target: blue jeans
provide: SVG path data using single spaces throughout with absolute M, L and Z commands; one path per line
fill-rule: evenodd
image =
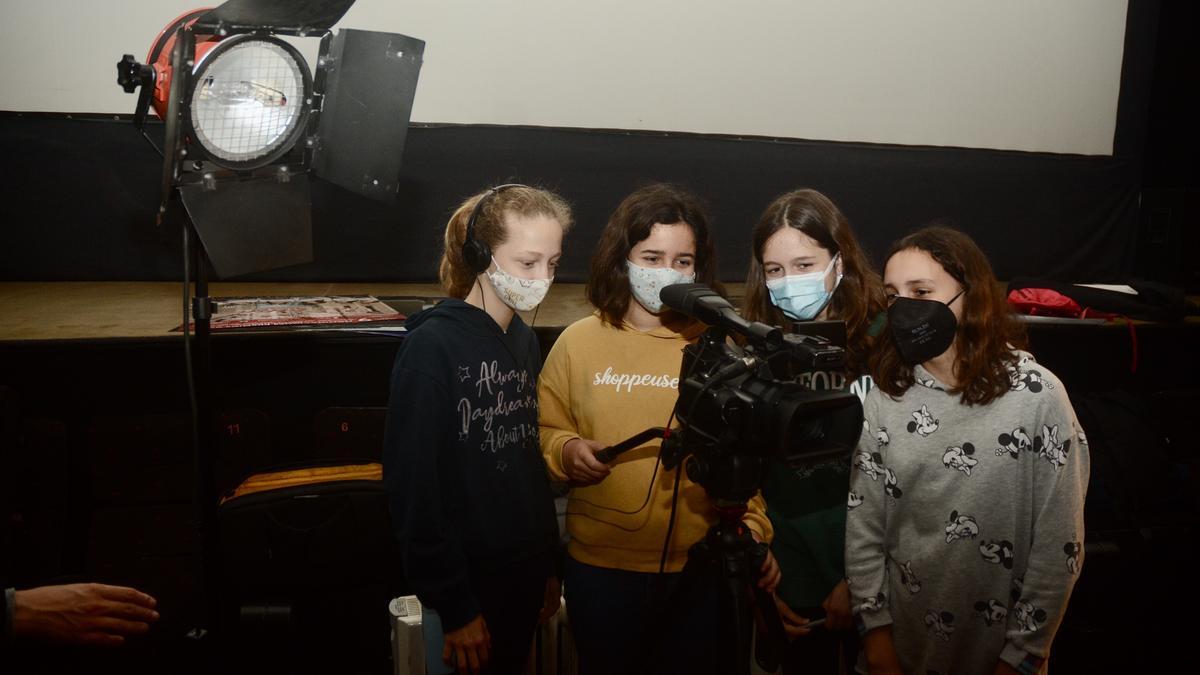
M 687 598 L 676 596 L 682 574 L 678 573 L 661 574 L 634 572 L 588 565 L 568 557 L 564 585 L 568 616 L 578 655 L 580 675 L 624 675 L 641 672 L 702 674 L 719 672 L 717 654 L 725 646 L 721 636 L 720 589 L 716 582 L 699 584 Z
M 426 675 L 451 675 L 455 673 L 455 669 L 445 664 L 442 659 L 444 643 L 444 634 L 440 617 L 436 612 L 429 608 L 422 606 L 422 633 L 425 655 Z

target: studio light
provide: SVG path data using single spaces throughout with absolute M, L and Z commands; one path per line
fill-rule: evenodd
M 305 61 L 295 48 L 277 39 L 243 35 L 224 41 L 208 52 L 196 66 L 195 83 L 186 108 L 187 131 L 204 153 L 216 163 L 232 168 L 255 168 L 271 163 L 292 147 L 304 127 L 308 108 L 303 102 L 312 96 L 312 80 Z
M 293 46 L 275 37 L 247 34 L 223 39 L 218 36 L 196 36 L 193 83 L 185 97 L 183 111 L 186 137 L 192 139 L 201 156 L 225 168 L 247 170 L 271 164 L 286 153 L 304 131 L 313 94 L 312 75 L 304 58 Z M 170 84 L 173 72 L 170 62 L 178 28 L 190 26 L 211 10 L 195 10 L 172 21 L 156 40 L 147 59 L 151 65 L 144 67 L 127 54 L 118 64 L 118 81 L 129 93 L 142 86 L 143 90 L 135 112 L 135 123 L 143 125 L 148 106 L 152 103 L 157 115 L 164 120 L 168 118 Z
M 221 572 L 216 510 L 214 393 L 210 319 L 216 308 L 208 294 L 209 265 L 222 279 L 312 261 L 311 178 L 320 178 L 358 195 L 384 201 L 393 201 L 399 184 L 399 168 L 425 42 L 399 34 L 349 29 L 330 31 L 355 0 L 229 0 L 214 9 L 198 9 L 172 20 L 153 42 L 144 65 L 128 53 L 117 63 L 118 83 L 130 94 L 140 89 L 133 123 L 153 145 L 145 123 L 151 106 L 163 123 L 161 195 L 157 221 L 180 225 L 183 235 L 184 347 L 192 409 L 200 551 L 208 607 L 197 636 L 220 622 Z M 297 49 L 277 36 L 321 39 L 315 72 Z M 194 317 L 194 346 L 188 328 Z
M 198 9 L 173 19 L 153 41 L 144 65 L 128 53 L 117 63 L 118 83 L 130 94 L 142 88 L 134 111 L 134 125 L 143 131 L 150 108 L 164 123 L 162 191 L 158 217 L 161 223 L 172 200 L 179 198 L 218 276 L 228 277 L 308 262 L 313 259 L 309 177 L 314 176 L 375 200 L 393 200 L 398 187 L 400 163 L 424 48 L 424 41 L 398 34 L 350 29 L 330 30 L 355 0 L 230 0 L 215 8 Z M 278 36 L 321 39 L 315 70 L 296 48 Z

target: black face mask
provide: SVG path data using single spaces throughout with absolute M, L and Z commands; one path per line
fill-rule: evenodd
M 948 302 L 900 297 L 896 298 L 888 309 L 888 324 L 894 341 L 905 363 L 915 365 L 928 361 L 944 353 L 953 344 L 958 322 L 949 306 L 965 292 L 965 287 Z

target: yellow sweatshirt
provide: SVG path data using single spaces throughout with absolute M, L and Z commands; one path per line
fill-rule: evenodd
M 621 329 L 603 323 L 597 314 L 570 325 L 554 343 L 539 378 L 540 435 L 542 451 L 551 474 L 558 480 L 568 480 L 562 465 L 562 449 L 569 440 L 580 437 L 612 445 L 650 427 L 666 426 L 676 401 L 682 351 L 704 328 L 697 323 L 681 334 L 662 327 L 644 333 L 627 324 Z M 658 572 L 669 519 L 676 470 L 666 472 L 660 465 L 654 477 L 659 440 L 620 455 L 611 466 L 611 474 L 598 484 L 571 489 L 566 523 L 570 536 L 568 553 L 578 561 L 595 566 L 641 572 Z M 717 517 L 703 488 L 684 475 L 681 480 L 675 520 L 665 570 L 678 572 L 686 562 L 688 546 L 700 540 Z M 769 541 L 772 531 L 761 496 L 754 497 L 743 519 L 762 541 Z

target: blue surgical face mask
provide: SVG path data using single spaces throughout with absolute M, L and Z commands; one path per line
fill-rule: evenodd
M 826 278 L 838 261 L 840 253 L 834 256 L 824 271 L 795 275 L 791 275 L 766 281 L 772 303 L 791 319 L 799 321 L 813 320 L 827 305 L 842 278 L 840 271 L 832 289 L 826 290 Z

